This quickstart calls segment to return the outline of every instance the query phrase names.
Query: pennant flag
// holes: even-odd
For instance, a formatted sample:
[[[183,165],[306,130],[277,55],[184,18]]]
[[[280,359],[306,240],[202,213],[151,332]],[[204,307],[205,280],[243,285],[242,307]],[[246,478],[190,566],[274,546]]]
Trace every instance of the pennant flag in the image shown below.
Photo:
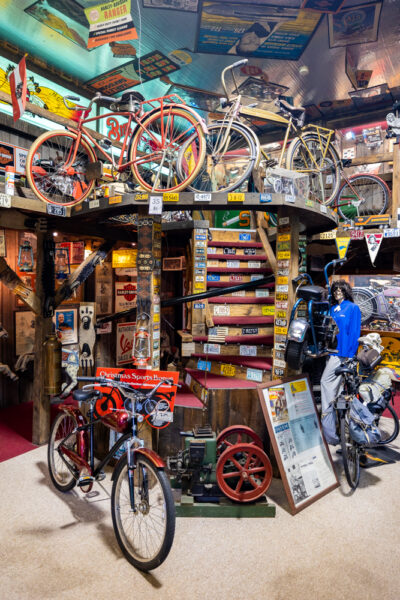
[[[87,47],[92,48],[108,43],[117,41],[124,41],[132,39],[137,39],[138,35],[131,16],[131,0],[114,0],[112,1],[84,9],[85,14],[89,24],[89,35]]]
[[[9,76],[9,80],[11,91],[14,123],[23,115],[26,106],[27,90],[27,77],[25,55],[16,68],[11,73]]]
[[[346,257],[347,251],[350,244],[351,238],[349,237],[336,237],[335,240],[339,259],[342,259]]]
[[[379,250],[383,237],[383,233],[369,233],[364,235],[365,237],[371,261],[373,265]]]

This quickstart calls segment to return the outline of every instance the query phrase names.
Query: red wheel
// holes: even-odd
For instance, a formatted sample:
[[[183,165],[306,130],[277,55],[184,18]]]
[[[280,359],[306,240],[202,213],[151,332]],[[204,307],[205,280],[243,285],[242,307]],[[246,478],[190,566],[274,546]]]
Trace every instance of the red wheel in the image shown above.
[[[272,467],[269,459],[262,449],[253,444],[237,444],[237,445],[227,448],[221,455],[217,463],[216,470],[216,474],[217,482],[222,492],[230,499],[241,502],[248,502],[256,500],[266,492],[272,480]]]
[[[246,443],[255,445],[262,449],[263,445],[261,438],[249,427],[240,425],[233,425],[223,430],[217,437],[217,458],[228,448],[238,444]]]

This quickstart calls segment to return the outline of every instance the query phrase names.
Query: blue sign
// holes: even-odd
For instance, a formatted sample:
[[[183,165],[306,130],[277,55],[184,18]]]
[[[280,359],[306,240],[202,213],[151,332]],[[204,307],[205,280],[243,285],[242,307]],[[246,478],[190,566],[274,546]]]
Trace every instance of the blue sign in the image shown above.
[[[247,233],[242,233],[240,234],[239,235],[239,240],[242,241],[251,241],[251,234]]]
[[[211,274],[207,275],[207,281],[211,281],[215,282],[220,281],[220,275],[214,275]]]
[[[207,371],[211,371],[211,362],[207,361],[199,360],[197,364],[197,369],[200,370]]]
[[[260,203],[268,203],[272,202],[272,194],[268,193],[261,193],[260,196]]]

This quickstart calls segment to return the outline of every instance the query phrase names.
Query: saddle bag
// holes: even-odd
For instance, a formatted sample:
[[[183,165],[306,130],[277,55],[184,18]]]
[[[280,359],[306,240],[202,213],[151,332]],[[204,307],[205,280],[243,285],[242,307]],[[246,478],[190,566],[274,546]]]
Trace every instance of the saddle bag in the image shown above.
[[[381,439],[381,435],[379,430],[375,423],[375,417],[369,410],[357,397],[354,397],[351,403],[349,418],[349,431],[350,435],[354,441],[362,445],[368,446],[372,446],[378,443]]]
[[[384,367],[379,369],[366,379],[359,387],[359,394],[364,403],[367,403],[368,408],[374,415],[382,413],[386,408],[392,396],[392,384],[391,373],[389,369]]]

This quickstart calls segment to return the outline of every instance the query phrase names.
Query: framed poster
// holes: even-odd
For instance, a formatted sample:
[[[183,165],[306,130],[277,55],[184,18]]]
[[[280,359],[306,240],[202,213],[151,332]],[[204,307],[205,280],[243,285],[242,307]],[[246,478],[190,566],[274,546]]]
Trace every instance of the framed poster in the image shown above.
[[[260,401],[271,441],[291,510],[295,514],[326,494],[339,486],[328,447],[323,435],[308,376],[296,376],[282,380],[277,380],[258,386]]]
[[[218,1],[203,1],[199,21],[196,44],[196,51],[202,53],[220,54],[292,60],[297,60],[302,54],[323,16],[319,13],[300,9],[292,6],[265,4],[255,2],[228,2],[224,0]]]
[[[28,353],[32,353],[34,351],[35,333],[35,312],[30,311],[15,312],[15,354],[18,356]]]
[[[197,12],[198,8],[198,4],[199,0],[142,0],[143,6],[145,8],[157,8],[162,9],[177,10],[189,12]]]
[[[127,322],[125,323],[117,323],[116,338],[116,365],[118,366],[132,363],[133,359],[133,348],[134,336],[136,324],[135,322]]]
[[[382,6],[382,2],[373,2],[345,8],[334,14],[328,14],[329,44],[330,48],[373,42],[377,40],[378,34],[379,22]]]
[[[63,345],[66,344],[74,344],[78,342],[77,308],[71,309],[62,309],[56,310],[53,319],[55,326],[57,336]]]
[[[85,18],[83,8],[72,0],[53,1],[51,0],[38,0],[23,10],[44,25],[45,25],[71,41],[86,49],[88,34],[88,24]]]

